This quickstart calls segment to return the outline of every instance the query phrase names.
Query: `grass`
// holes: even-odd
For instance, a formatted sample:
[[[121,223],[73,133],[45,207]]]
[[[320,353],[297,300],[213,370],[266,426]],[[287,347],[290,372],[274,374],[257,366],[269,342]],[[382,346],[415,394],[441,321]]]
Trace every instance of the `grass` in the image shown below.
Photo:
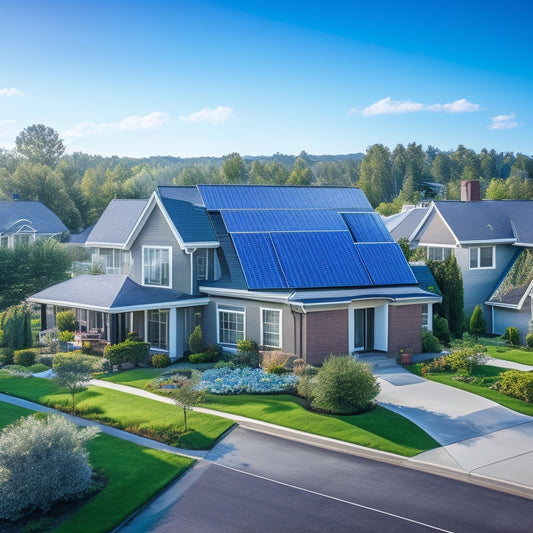
[[[400,415],[379,406],[372,410],[359,415],[345,416],[320,414],[306,410],[303,406],[303,400],[290,395],[249,395],[219,396],[209,395],[205,407],[239,415],[299,430],[409,457],[439,446],[437,442],[421,429]]]
[[[423,377],[430,380],[476,394],[522,414],[533,416],[533,404],[511,397],[490,388],[499,378],[499,374],[509,369],[505,368],[483,365],[474,370],[472,377],[479,378],[473,383],[468,383],[454,379],[455,373],[439,373],[427,374]],[[422,364],[417,364],[406,367],[407,369],[416,374],[421,375],[420,369]]]
[[[191,459],[146,448],[108,435],[102,434],[87,443],[91,465],[96,469],[102,470],[108,481],[106,487],[81,507],[69,518],[55,529],[54,533],[93,533],[110,531],[138,508],[160,491],[169,483],[183,473],[195,462]],[[0,403],[0,428],[23,416],[31,414],[29,410],[6,403]]]
[[[523,349],[494,345],[487,345],[487,355],[494,358],[533,366],[533,352]]]
[[[157,439],[172,445],[192,449],[209,449],[223,433],[233,425],[232,421],[203,413],[191,412],[188,416],[189,432],[183,433],[183,425],[182,410],[172,404],[168,404],[104,388],[92,386],[76,395],[76,408],[80,416],[148,437]],[[40,378],[20,378],[0,373],[0,392],[19,397],[55,408],[67,410],[72,398],[67,390],[59,388],[54,381]]]

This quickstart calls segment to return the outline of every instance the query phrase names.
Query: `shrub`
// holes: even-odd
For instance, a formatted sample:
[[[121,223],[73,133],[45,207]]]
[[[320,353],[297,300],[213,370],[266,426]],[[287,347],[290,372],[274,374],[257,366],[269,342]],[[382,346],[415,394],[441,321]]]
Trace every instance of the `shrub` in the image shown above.
[[[170,365],[171,361],[169,355],[165,353],[157,353],[152,356],[151,363],[153,367],[158,368],[164,368]]]
[[[80,351],[86,355],[91,355],[93,354],[93,350],[91,342],[85,341],[82,344],[82,350]]]
[[[76,319],[75,315],[73,311],[64,311],[56,314],[56,323],[57,329],[61,332],[65,331],[74,332],[76,324]]]
[[[39,355],[36,359],[36,363],[44,365],[48,367],[52,367],[53,363],[53,357],[49,355]]]
[[[37,357],[39,355],[39,351],[36,349],[25,349],[21,350],[16,350],[14,353],[13,362],[17,365],[21,365],[27,367],[34,365]]]
[[[514,346],[518,346],[520,341],[519,340],[519,333],[517,328],[511,326],[506,329],[503,338],[506,342],[508,344]]]
[[[114,345],[108,345],[104,350],[104,356],[112,365],[116,365],[120,368],[123,363],[128,363],[137,364],[140,362],[149,358],[149,344],[144,342],[125,341]]]
[[[245,353],[259,353],[259,347],[257,342],[253,340],[249,339],[242,339],[237,342],[237,348],[238,352]]]
[[[505,372],[501,373],[501,379],[497,386],[498,391],[515,398],[531,403],[533,403],[533,372],[523,372],[516,370],[510,370]]]
[[[2,347],[4,348],[0,348],[0,365],[6,365],[13,364],[13,359],[14,353],[12,349],[7,347]]]
[[[528,348],[533,348],[533,333],[528,333],[526,336],[526,344]]]
[[[244,367],[259,368],[259,363],[260,357],[258,352],[239,352],[233,356],[231,360],[236,366],[240,367]]]
[[[441,343],[448,345],[450,341],[451,336],[447,319],[435,314],[433,318],[433,334],[438,338]]]
[[[220,368],[228,368],[232,370],[234,370],[236,367],[235,363],[231,361],[220,361],[216,363],[213,368],[217,369]]]
[[[194,330],[191,334],[189,338],[189,347],[191,354],[196,354],[202,352],[204,347],[202,331],[200,325],[197,325]]]
[[[211,363],[215,362],[218,358],[218,354],[214,353],[203,352],[199,353],[192,353],[188,358],[191,363],[196,364]]]
[[[278,351],[272,350],[274,351],[266,351],[260,352],[261,357],[261,361],[260,366],[263,370],[267,372],[280,374],[285,372],[285,365],[290,356],[284,352]]]
[[[58,337],[60,342],[72,342],[74,339],[74,334],[70,331],[66,330],[64,331],[60,331]]]
[[[139,335],[135,332],[128,332],[125,339],[126,341],[137,342],[143,342],[143,339],[139,337]]]
[[[25,304],[10,307],[4,312],[0,314],[0,329],[2,333],[1,338],[2,346],[11,348],[13,350],[18,350],[28,348],[33,345],[33,338],[31,328],[31,311],[29,306]]]
[[[91,479],[92,470],[88,462],[88,454],[85,448],[86,441],[96,436],[99,430],[95,427],[80,428],[59,415],[29,416],[3,429],[0,435],[0,518],[14,521],[36,510],[45,512],[56,502],[81,496],[88,487]]]
[[[474,336],[477,340],[479,336],[480,336],[486,333],[487,329],[485,318],[484,318],[481,306],[478,304],[475,308],[470,319],[469,324],[469,330],[470,334]]]
[[[369,364],[358,361],[348,355],[335,356],[331,354],[324,362],[313,381],[313,387],[312,391],[313,399],[311,404],[313,408],[334,414],[346,414],[359,413],[369,409],[372,405],[379,392],[380,388]]]
[[[439,353],[442,351],[442,347],[438,338],[429,331],[424,329],[422,332],[422,349],[424,353]]]
[[[312,403],[313,397],[313,378],[309,376],[303,376],[302,374],[299,378],[297,385],[297,394],[301,397],[307,400],[308,404]]]
[[[473,346],[453,351],[446,356],[446,360],[453,372],[461,372],[470,375],[483,363],[484,357],[483,350],[485,349],[481,346]]]
[[[297,376],[304,375],[306,367],[306,363],[304,359],[300,358],[296,358],[298,359],[293,360],[292,365],[294,374],[299,375]]]

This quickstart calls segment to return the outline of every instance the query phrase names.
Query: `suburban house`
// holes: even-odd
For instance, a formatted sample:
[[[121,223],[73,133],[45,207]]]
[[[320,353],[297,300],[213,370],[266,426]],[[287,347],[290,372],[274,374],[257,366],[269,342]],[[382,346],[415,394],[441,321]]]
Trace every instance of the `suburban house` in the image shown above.
[[[359,188],[292,187],[243,185],[200,185],[196,187],[159,187],[148,200],[112,200],[85,243],[92,251],[93,265],[98,265],[103,275],[79,276],[33,295],[29,300],[41,304],[42,330],[54,327],[55,313],[66,308],[76,310],[79,334],[98,337],[101,342],[119,343],[132,330],[151,343],[152,350],[166,350],[174,360],[188,351],[188,337],[197,323],[201,325],[205,344],[217,344],[229,351],[235,350],[239,339],[250,338],[267,348],[279,349],[303,358],[310,363],[320,363],[329,353],[380,352],[394,357],[402,350],[421,351],[422,317],[432,316],[432,305],[442,298],[421,287],[402,253]]]
[[[533,289],[533,200],[481,200],[478,181],[463,182],[461,201],[436,201],[431,204],[425,215],[409,237],[411,243],[427,249],[427,259],[444,260],[451,255],[455,255],[463,276],[465,312],[468,316],[477,304],[482,305],[490,333],[503,334],[508,326],[518,327],[523,342],[533,323],[532,299]]]
[[[0,201],[0,246],[12,248],[18,244],[28,243],[32,242],[38,238],[50,238],[55,237],[59,238],[64,234],[68,234],[68,229],[56,215],[40,202],[34,201],[24,201],[15,200],[11,201]]]

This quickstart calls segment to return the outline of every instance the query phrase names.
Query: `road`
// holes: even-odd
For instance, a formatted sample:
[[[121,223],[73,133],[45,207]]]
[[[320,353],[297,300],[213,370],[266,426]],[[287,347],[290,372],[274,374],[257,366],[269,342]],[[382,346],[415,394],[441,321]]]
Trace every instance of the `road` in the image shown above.
[[[397,532],[446,531],[470,533],[508,533],[532,531],[533,517],[533,501],[418,471],[318,448],[241,428],[237,428],[224,438],[202,461],[143,512],[121,529],[121,533],[220,532],[269,532],[371,532],[392,531]]]

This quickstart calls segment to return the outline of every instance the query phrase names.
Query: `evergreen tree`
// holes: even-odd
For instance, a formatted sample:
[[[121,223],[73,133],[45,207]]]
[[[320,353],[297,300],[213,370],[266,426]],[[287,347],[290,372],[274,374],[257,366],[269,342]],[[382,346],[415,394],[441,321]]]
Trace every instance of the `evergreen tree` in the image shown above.
[[[469,332],[476,337],[477,341],[478,337],[486,333],[487,329],[487,325],[481,307],[478,303],[475,308],[470,319],[469,324]]]

